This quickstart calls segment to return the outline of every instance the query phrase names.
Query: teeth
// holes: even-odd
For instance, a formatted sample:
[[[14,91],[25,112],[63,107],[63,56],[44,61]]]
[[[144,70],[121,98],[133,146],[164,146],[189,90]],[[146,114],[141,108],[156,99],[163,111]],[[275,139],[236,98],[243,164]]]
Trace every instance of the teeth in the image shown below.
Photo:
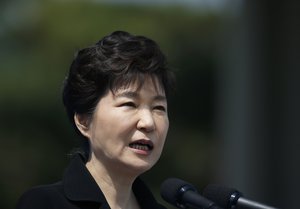
[[[143,150],[147,151],[150,150],[149,146],[147,145],[135,144],[131,144],[130,147],[136,149]]]

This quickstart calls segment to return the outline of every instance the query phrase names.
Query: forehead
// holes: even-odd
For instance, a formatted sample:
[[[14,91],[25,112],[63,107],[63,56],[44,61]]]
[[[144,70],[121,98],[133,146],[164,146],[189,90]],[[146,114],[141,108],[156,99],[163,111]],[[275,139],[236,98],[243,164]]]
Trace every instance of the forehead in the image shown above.
[[[149,76],[143,76],[142,78],[138,77],[137,77],[126,82],[126,81],[119,82],[115,85],[114,85],[112,89],[111,88],[113,94],[118,94],[128,90],[130,91],[137,92],[141,90],[142,88],[145,89],[149,90],[157,94],[161,95],[165,95],[165,93],[164,88],[162,84],[156,76],[151,76],[147,75]]]

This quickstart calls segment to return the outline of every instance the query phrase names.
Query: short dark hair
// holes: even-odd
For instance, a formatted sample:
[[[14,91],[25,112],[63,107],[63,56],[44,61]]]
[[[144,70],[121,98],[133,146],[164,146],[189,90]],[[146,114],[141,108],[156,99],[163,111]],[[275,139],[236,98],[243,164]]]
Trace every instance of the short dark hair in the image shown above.
[[[65,80],[63,90],[63,102],[69,118],[77,131],[74,120],[74,113],[92,115],[99,100],[109,89],[114,90],[121,86],[130,84],[134,81],[138,81],[141,85],[145,76],[149,75],[158,79],[164,90],[167,97],[174,87],[175,82],[173,73],[168,68],[165,56],[160,49],[156,42],[146,37],[133,35],[127,32],[121,31],[116,31],[106,36],[95,44],[89,47],[79,50],[71,64],[68,75]]]

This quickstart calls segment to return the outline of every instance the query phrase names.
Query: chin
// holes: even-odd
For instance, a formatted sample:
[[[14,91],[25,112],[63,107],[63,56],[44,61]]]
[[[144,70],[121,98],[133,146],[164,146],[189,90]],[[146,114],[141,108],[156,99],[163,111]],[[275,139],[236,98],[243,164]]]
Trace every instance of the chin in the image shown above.
[[[145,163],[135,163],[135,164],[130,166],[130,171],[134,172],[134,174],[135,172],[137,176],[149,170],[153,167],[155,163],[147,163],[143,162]]]

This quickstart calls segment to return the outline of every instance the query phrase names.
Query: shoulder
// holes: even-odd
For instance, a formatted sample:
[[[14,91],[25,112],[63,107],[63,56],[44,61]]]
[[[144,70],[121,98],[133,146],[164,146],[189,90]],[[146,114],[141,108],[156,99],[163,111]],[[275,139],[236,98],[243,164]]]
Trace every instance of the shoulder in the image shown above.
[[[16,209],[31,209],[42,208],[46,209],[49,208],[53,208],[52,203],[53,205],[54,200],[64,199],[63,190],[60,182],[57,183],[49,185],[44,185],[35,187],[25,192],[20,198],[17,203],[17,205]]]

